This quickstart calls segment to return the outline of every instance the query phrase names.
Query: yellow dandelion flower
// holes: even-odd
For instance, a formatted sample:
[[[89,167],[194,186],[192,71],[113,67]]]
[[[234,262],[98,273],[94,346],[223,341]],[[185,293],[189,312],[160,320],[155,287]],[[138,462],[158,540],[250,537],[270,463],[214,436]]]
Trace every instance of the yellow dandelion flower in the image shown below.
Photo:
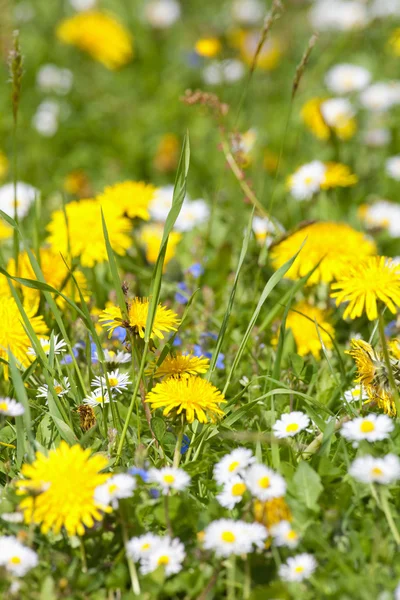
[[[292,266],[286,274],[289,279],[296,280],[305,275],[320,262],[318,267],[308,280],[308,285],[320,282],[330,282],[337,278],[352,264],[361,260],[365,257],[376,252],[375,244],[362,233],[355,230],[345,223],[325,222],[317,222],[306,226],[276,244],[271,250],[271,258],[273,266],[276,270],[290,259],[299,249],[304,241],[307,241]]]
[[[374,320],[378,318],[378,301],[387,307],[392,313],[396,314],[396,307],[400,307],[400,265],[395,264],[392,260],[381,256],[367,257],[361,262],[349,265],[348,269],[342,273],[337,283],[332,284],[332,290],[338,290],[331,294],[331,297],[336,298],[336,305],[345,302],[349,302],[342,318],[349,318],[354,319],[361,316],[365,312],[369,320]]]
[[[63,42],[74,46],[86,52],[93,58],[109,69],[114,70],[120,68],[131,60],[133,56],[133,40],[131,35],[127,29],[115,19],[107,14],[96,11],[84,11],[64,20],[58,25],[56,33],[59,40]]]
[[[95,521],[100,521],[103,516],[102,512],[108,512],[108,508],[97,503],[94,498],[94,492],[96,487],[103,484],[111,475],[100,473],[108,464],[107,458],[100,455],[91,455],[91,449],[82,449],[79,445],[69,446],[66,442],[62,441],[57,449],[51,450],[47,456],[37,451],[35,462],[23,465],[21,472],[25,479],[21,479],[16,482],[19,495],[28,494],[20,504],[20,508],[24,513],[25,523],[40,524],[42,533],[46,533],[51,530],[57,534],[64,527],[69,536],[78,535],[84,535],[85,527],[93,527]],[[33,495],[29,496],[29,490],[35,491]]]
[[[131,218],[139,217],[144,220],[149,220],[150,217],[148,207],[154,196],[156,189],[153,185],[142,182],[130,181],[126,181],[106,187],[102,194],[96,198],[104,206],[109,203],[119,210],[121,214],[125,214]]]
[[[214,57],[220,53],[222,47],[220,42],[218,38],[212,37],[207,38],[202,38],[198,40],[195,45],[195,50],[198,55],[208,58]]]
[[[154,387],[146,396],[146,401],[152,405],[153,410],[160,408],[164,408],[163,415],[175,417],[182,414],[185,418],[186,422],[191,423],[196,419],[201,423],[207,423],[209,418],[212,423],[224,415],[218,405],[226,402],[222,393],[214,386],[209,382],[197,376],[189,376],[185,378],[173,377],[165,379]]]
[[[320,359],[321,349],[321,343],[318,334],[318,331],[325,348],[330,349],[333,345],[332,339],[335,335],[335,331],[333,327],[327,319],[328,317],[327,312],[306,302],[301,302],[294,306],[288,315],[286,322],[286,328],[291,330],[297,347],[297,353],[301,356],[312,354],[316,359]],[[315,321],[318,326],[318,330],[316,326]]]
[[[144,338],[149,305],[149,298],[135,298],[130,302],[128,310],[129,322],[123,320],[120,308],[116,306],[112,306],[105,309],[99,316],[99,321],[110,333],[110,337],[115,328],[122,326],[131,329],[133,333],[138,335],[142,338]],[[176,313],[160,304],[157,308],[153,324],[151,338],[157,337],[163,340],[165,332],[175,331],[180,322]]]
[[[149,263],[154,264],[156,261],[158,256],[163,234],[163,229],[162,225],[156,224],[149,224],[151,225],[146,225],[141,229],[140,236],[140,240],[143,244],[145,248],[146,258]],[[176,254],[176,248],[182,238],[181,234],[177,232],[170,232],[164,264],[165,267]]]
[[[69,276],[69,272],[60,254],[54,252],[48,248],[41,248],[39,254],[39,262],[45,281],[54,288],[72,299],[76,302],[80,301],[79,294],[73,279]],[[19,254],[18,265],[18,276],[24,278],[36,280],[36,276],[30,262],[27,252],[24,251]],[[31,307],[31,309],[37,311],[40,302],[41,292],[26,286],[21,286],[25,306]],[[74,270],[73,274],[85,298],[87,298],[87,281],[84,275],[81,271]],[[11,275],[17,276],[14,259],[11,259],[8,264],[7,269]],[[65,306],[65,301],[61,296],[57,296],[56,301],[59,306]]]
[[[82,266],[92,267],[97,263],[107,261],[107,252],[104,237],[101,216],[101,205],[97,200],[89,199],[70,202],[65,208],[68,222],[67,226],[63,210],[55,211],[47,228],[49,232],[48,242],[54,252],[62,253],[64,257],[69,257],[69,250],[68,237],[70,244],[71,257],[79,257]],[[122,217],[117,209],[108,204],[103,209],[111,244],[116,253],[123,255],[131,245],[129,234],[131,227],[129,219]]]
[[[264,70],[273,70],[278,66],[282,53],[282,43],[275,37],[269,35],[264,42],[258,56],[256,66]],[[237,40],[243,61],[250,65],[252,65],[260,40],[260,33],[253,31],[241,31],[237,36]]]
[[[398,339],[396,339],[389,342],[389,347],[391,352],[395,359],[400,361],[400,340]]]
[[[358,181],[358,176],[352,173],[350,168],[344,164],[332,162],[325,163],[326,169],[323,180],[321,184],[321,189],[329,189],[337,187],[349,187],[355,185]]]
[[[256,521],[263,524],[268,529],[276,525],[282,521],[292,521],[292,515],[289,507],[286,502],[284,497],[276,497],[264,502],[256,500],[253,505],[254,516]]]
[[[388,44],[389,49],[391,50],[394,55],[399,56],[400,56],[400,28],[396,28],[392,33],[389,39]]]
[[[0,306],[0,358],[8,361],[8,355],[7,350],[9,349],[20,364],[24,367],[28,366],[31,362],[31,358],[27,351],[32,345],[26,332],[22,322],[22,318],[17,305],[13,298],[10,298],[10,290],[8,290],[8,296],[1,297]],[[36,310],[25,308],[31,325],[37,335],[42,336],[46,334],[48,330],[42,316],[34,316]]]
[[[322,104],[328,99],[326,98],[312,98],[302,107],[301,116],[305,124],[315,137],[321,140],[328,140],[333,132],[339,139],[348,140],[355,134],[357,127],[357,123],[353,117],[344,117],[338,120],[337,124],[331,128],[324,119],[321,109]]]
[[[350,354],[355,361],[358,373],[356,382],[361,384],[367,388],[372,385],[375,377],[377,365],[380,363],[380,359],[371,345],[363,340],[353,339],[351,341],[351,349],[346,353]]]
[[[161,365],[157,367],[155,362],[149,366],[147,373],[155,378],[160,378],[174,376],[191,375],[202,374],[206,373],[209,367],[209,359],[203,356],[195,356],[191,354],[185,354],[179,353],[174,356],[167,356],[164,360]]]
[[[7,239],[13,236],[13,229],[1,220],[0,221],[0,239]]]

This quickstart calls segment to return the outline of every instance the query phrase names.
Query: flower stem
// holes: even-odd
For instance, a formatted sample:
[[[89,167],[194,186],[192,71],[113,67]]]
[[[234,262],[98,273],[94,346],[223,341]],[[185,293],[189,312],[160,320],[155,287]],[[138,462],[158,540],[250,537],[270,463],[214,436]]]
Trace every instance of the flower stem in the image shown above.
[[[235,600],[236,596],[235,591],[235,587],[236,581],[235,583],[236,569],[236,556],[232,554],[229,561],[229,565],[227,569],[227,600]]]
[[[131,582],[132,590],[134,595],[139,596],[141,592],[140,585],[138,577],[136,568],[134,563],[126,552],[126,558],[128,566]],[[124,516],[122,507],[120,511],[120,517],[122,530],[122,534],[125,548],[125,550],[128,542],[128,535]]]
[[[88,569],[87,566],[87,562],[86,553],[84,545],[83,539],[81,536],[79,537],[80,543],[81,556],[82,566],[82,571],[83,573],[87,573]]]
[[[185,426],[183,422],[178,432],[177,439],[174,452],[173,462],[173,466],[174,468],[178,468],[180,463],[182,442],[184,433]]]
[[[384,329],[384,323],[383,316],[381,312],[379,312],[378,321],[378,326],[380,338],[381,343],[385,362],[388,373],[388,377],[393,396],[394,402],[396,407],[396,411],[398,418],[400,415],[400,399],[399,394],[396,383],[394,379],[392,367],[391,363],[386,339]]]
[[[400,546],[400,535],[397,528],[392,515],[385,490],[381,492],[380,496],[381,502],[381,507],[385,515],[388,524],[394,539],[395,539],[397,545]]]
[[[173,535],[173,532],[170,518],[169,509],[169,495],[165,493],[164,498],[164,506],[166,525],[168,534],[172,539]]]

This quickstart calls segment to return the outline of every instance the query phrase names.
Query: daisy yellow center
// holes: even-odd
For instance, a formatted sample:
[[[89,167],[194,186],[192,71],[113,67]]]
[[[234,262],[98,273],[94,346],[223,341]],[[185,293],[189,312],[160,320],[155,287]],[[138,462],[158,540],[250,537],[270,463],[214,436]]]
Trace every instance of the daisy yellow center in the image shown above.
[[[295,567],[295,572],[300,574],[301,573],[304,571],[304,567],[299,565],[300,566]]]
[[[104,401],[104,397],[102,396],[97,396],[96,398],[95,396],[95,401],[98,403],[102,403]]]
[[[263,489],[267,489],[270,485],[270,478],[267,476],[265,476],[258,480],[258,485]]]
[[[166,484],[173,484],[175,482],[175,478],[172,474],[168,474],[163,476],[163,479]]]
[[[108,486],[108,490],[110,494],[111,494],[118,490],[118,486],[115,484],[111,484]]]
[[[106,482],[110,475],[99,472],[105,469],[108,463],[107,459],[99,454],[91,456],[89,448],[85,450],[79,445],[68,446],[65,442],[61,442],[58,448],[49,452],[47,457],[38,452],[35,461],[31,464],[25,464],[21,471],[24,478],[16,482],[17,487],[21,489],[20,493],[26,493],[26,489],[41,490],[33,497],[28,496],[22,500],[20,507],[25,513],[25,522],[41,524],[41,530],[44,534],[51,530],[57,534],[64,527],[68,535],[84,535],[86,527],[93,527],[94,523],[102,519],[102,515],[96,502],[94,496],[95,489]],[[102,511],[108,509],[101,506]]]
[[[235,471],[240,464],[239,461],[235,461],[231,463],[228,468],[228,471],[231,472]]]
[[[6,402],[0,402],[0,410],[5,411],[8,409],[8,403]]]
[[[157,562],[157,563],[159,566],[164,565],[168,565],[170,561],[170,557],[166,555],[161,555],[163,556],[160,556]]]
[[[233,496],[242,496],[246,490],[246,485],[243,483],[237,483],[232,486],[232,490],[231,491]]]
[[[369,433],[374,431],[375,430],[375,426],[373,422],[366,420],[361,423],[360,429],[362,433]]]
[[[62,386],[60,385],[56,385],[54,388],[55,392],[58,394],[60,394],[63,390]]]
[[[292,541],[297,539],[297,534],[294,530],[290,530],[287,535],[287,539]]]
[[[50,348],[50,344],[48,343],[47,343],[43,345],[42,348],[44,352],[49,352]]]
[[[298,431],[299,427],[300,426],[296,423],[292,423],[286,426],[286,432],[289,433],[295,432]]]
[[[117,354],[113,351],[111,349],[108,353],[111,358],[115,357],[116,355]]]
[[[146,551],[150,549],[150,544],[148,543],[146,543],[142,545],[141,548],[142,551]]]
[[[304,178],[304,183],[307,184],[311,184],[313,181],[313,177],[309,176],[308,176]]]
[[[230,531],[224,531],[223,533],[222,531],[221,537],[222,541],[226,542],[227,543],[231,543],[235,542],[236,538],[234,534]]]
[[[9,559],[9,563],[14,564],[12,565],[17,565],[21,563],[22,562],[20,557],[18,556],[14,556]]]
[[[374,467],[371,472],[374,476],[379,477],[383,475],[383,471],[379,468],[378,467]]]
[[[119,383],[117,378],[115,377],[111,377],[110,376],[109,381],[110,386],[114,387],[118,385],[118,383]]]

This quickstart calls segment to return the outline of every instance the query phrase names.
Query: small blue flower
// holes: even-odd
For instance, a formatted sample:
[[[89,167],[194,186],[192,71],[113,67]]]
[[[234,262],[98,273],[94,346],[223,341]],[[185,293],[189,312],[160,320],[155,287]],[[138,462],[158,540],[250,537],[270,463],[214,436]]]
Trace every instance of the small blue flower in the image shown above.
[[[155,499],[159,498],[160,496],[160,491],[155,488],[151,488],[149,491],[151,497]]]
[[[135,476],[140,476],[144,483],[148,482],[149,478],[148,472],[144,469],[139,468],[135,467],[131,467],[128,471],[129,474]]]
[[[204,340],[205,339],[209,338],[216,341],[218,339],[218,335],[214,333],[210,332],[205,332],[201,334],[201,336]]]
[[[178,336],[177,335],[174,339],[173,344],[173,346],[181,346],[182,344],[182,339]]]
[[[387,337],[391,337],[393,334],[396,328],[396,320],[392,320],[394,321],[389,322],[385,328],[385,334]]]
[[[196,344],[193,347],[193,352],[194,356],[198,356],[196,357],[202,356],[204,355],[203,351],[200,345]]]
[[[178,292],[175,295],[175,300],[180,304],[187,304],[188,300],[188,298],[184,295]],[[184,282],[179,282],[177,285],[178,289],[182,290],[182,291],[187,293],[189,292],[188,288]]]
[[[203,266],[199,263],[195,263],[189,267],[186,271],[186,272],[191,274],[193,277],[197,278],[201,276],[204,272],[204,270]]]
[[[187,435],[183,435],[182,443],[181,448],[181,453],[182,455],[186,453],[189,447],[190,443],[190,439]]]
[[[117,340],[122,343],[125,341],[126,337],[126,332],[125,328],[121,327],[116,327],[112,333],[111,338],[115,340]]]

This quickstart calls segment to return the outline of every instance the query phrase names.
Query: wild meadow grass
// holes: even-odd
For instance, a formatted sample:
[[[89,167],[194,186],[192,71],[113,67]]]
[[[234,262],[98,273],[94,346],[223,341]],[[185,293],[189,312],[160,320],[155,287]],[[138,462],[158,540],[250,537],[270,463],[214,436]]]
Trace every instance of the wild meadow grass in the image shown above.
[[[1,6],[0,200],[0,598],[36,600],[221,599],[236,600],[293,599],[387,600],[400,598],[399,527],[400,295],[399,110],[400,3],[396,0],[240,0],[208,1],[148,0],[135,3],[102,0],[2,1]]]

